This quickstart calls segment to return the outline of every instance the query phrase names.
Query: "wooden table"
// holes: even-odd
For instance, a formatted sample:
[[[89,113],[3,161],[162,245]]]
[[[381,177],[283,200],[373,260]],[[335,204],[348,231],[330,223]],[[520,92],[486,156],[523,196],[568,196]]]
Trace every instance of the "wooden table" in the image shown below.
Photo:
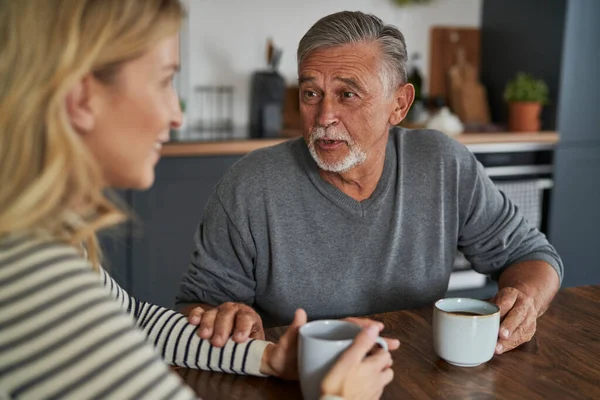
[[[544,316],[538,320],[537,334],[532,341],[512,351],[493,358],[489,363],[473,368],[460,368],[448,364],[436,356],[433,350],[431,324],[432,308],[376,314],[372,318],[385,323],[384,335],[400,339],[402,343],[401,347],[393,353],[395,378],[385,389],[383,399],[596,399],[600,399],[600,286],[586,286],[561,290]],[[289,400],[302,399],[298,383],[282,381],[274,378],[265,379],[185,369],[178,371],[184,380],[205,400],[222,399],[282,399]],[[267,331],[267,339],[274,340],[282,334],[284,328],[275,328]]]

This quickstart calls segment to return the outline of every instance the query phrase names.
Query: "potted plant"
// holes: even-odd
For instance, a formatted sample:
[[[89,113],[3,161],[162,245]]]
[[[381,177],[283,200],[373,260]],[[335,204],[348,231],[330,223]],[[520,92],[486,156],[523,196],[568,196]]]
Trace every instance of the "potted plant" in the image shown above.
[[[540,130],[540,121],[539,117],[543,105],[547,103],[548,99],[548,88],[545,82],[540,79],[536,79],[530,75],[522,72],[519,72],[514,79],[507,83],[504,93],[504,100],[509,103],[509,131],[514,132],[536,132]]]

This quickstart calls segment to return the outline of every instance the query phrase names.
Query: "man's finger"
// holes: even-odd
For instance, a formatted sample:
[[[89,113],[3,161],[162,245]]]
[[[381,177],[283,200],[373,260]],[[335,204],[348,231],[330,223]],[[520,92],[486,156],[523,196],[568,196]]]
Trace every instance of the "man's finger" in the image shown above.
[[[536,317],[532,315],[531,310],[527,303],[520,301],[515,303],[515,307],[511,309],[502,321],[500,326],[499,333],[499,337],[502,339],[508,339],[512,334],[520,325],[524,324],[525,320],[529,318]],[[526,326],[530,323],[525,323]]]
[[[236,316],[236,309],[232,308],[227,308],[223,309],[219,309],[214,322],[214,327],[211,339],[211,344],[217,347],[221,347],[224,346],[228,339],[232,334],[234,328],[234,324]]]
[[[218,312],[217,308],[206,311],[202,314],[202,319],[199,326],[198,331],[198,335],[203,339],[208,339],[212,336],[214,328],[214,323]]]
[[[255,326],[258,322],[256,316],[253,312],[242,311],[238,311],[235,317],[235,322],[233,338],[235,342],[241,343],[246,341],[255,330]]]
[[[198,325],[200,322],[202,318],[202,314],[206,311],[201,307],[195,307],[189,312],[188,317],[188,322],[193,325]]]
[[[265,335],[263,330],[262,328],[255,331],[252,331],[249,337],[249,338],[254,339],[265,340]]]
[[[531,340],[535,334],[536,326],[536,321],[534,318],[533,321],[528,323],[523,324],[518,327],[508,339],[499,339],[496,346],[495,353],[500,354],[510,351],[522,344]]]
[[[500,308],[500,317],[502,318],[507,315],[514,305],[516,301],[518,296],[518,292],[516,291],[505,289],[500,290],[492,301]]]

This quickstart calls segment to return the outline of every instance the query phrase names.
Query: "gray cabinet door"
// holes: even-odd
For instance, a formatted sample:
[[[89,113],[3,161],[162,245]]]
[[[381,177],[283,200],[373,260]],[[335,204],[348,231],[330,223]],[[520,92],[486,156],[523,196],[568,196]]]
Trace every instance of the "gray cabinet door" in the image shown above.
[[[555,160],[555,185],[551,210],[549,238],[562,258],[565,266],[564,287],[581,285],[600,284],[600,145],[587,148],[570,148],[558,145]]]
[[[131,271],[131,294],[142,300],[172,308],[181,277],[187,268],[190,256],[193,249],[193,235],[208,199],[212,193],[214,187],[233,163],[240,158],[235,156],[212,157],[168,158],[162,160],[156,170],[156,181],[152,188],[145,192],[132,192],[132,205],[138,218],[133,224],[132,234]]]
[[[595,141],[596,146],[600,140],[600,113],[597,108],[600,101],[600,57],[598,51],[600,44],[600,1],[594,0],[571,0],[568,5],[562,64],[561,93],[558,118],[561,142],[578,142],[581,147],[588,147],[588,141]]]
[[[568,5],[563,58],[559,120],[560,141],[555,156],[555,185],[552,199],[549,236],[551,241],[556,247],[565,264],[565,274],[563,286],[600,284],[600,131],[600,114],[597,109],[600,98],[600,58],[596,49],[600,48],[600,25],[597,20],[600,15],[600,2],[596,0],[569,0]]]

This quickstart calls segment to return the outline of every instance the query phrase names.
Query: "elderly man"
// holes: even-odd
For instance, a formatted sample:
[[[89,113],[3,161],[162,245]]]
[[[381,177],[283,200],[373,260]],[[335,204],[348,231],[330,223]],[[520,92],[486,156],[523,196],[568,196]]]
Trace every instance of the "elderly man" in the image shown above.
[[[199,323],[199,335],[221,346],[231,333],[237,341],[263,336],[262,320],[267,325],[290,323],[296,308],[303,307],[312,319],[367,314],[424,306],[445,295],[457,248],[465,254],[475,270],[498,278],[499,290],[493,301],[500,306],[503,319],[497,353],[509,350],[533,337],[537,319],[546,309],[560,286],[562,261],[543,235],[530,225],[507,197],[494,186],[472,154],[462,145],[438,132],[395,128],[405,117],[414,98],[414,88],[406,82],[406,47],[402,33],[374,16],[358,12],[340,12],[321,19],[303,36],[298,49],[300,104],[305,138],[253,152],[234,165],[217,186],[207,206],[195,237],[196,247],[177,302],[193,323]]]

